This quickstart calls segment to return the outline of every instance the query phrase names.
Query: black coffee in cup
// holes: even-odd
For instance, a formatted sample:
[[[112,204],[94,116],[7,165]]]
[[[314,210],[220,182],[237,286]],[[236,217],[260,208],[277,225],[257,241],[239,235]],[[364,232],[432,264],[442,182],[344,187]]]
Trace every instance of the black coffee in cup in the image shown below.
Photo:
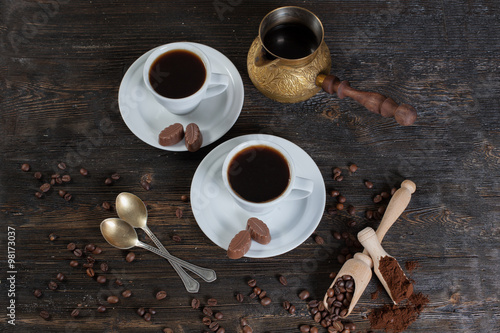
[[[245,200],[256,203],[261,203],[270,201],[280,196],[288,187],[290,180],[290,169],[287,161],[283,154],[274,148],[264,145],[254,145],[246,148],[236,154],[231,160],[228,167],[228,180],[231,187],[239,196]]]
[[[152,64],[149,70],[149,81],[154,90],[163,97],[175,99],[184,98],[192,95],[198,91],[203,85],[207,77],[206,69],[202,60],[198,55],[190,51],[182,49],[169,51],[158,57]]]

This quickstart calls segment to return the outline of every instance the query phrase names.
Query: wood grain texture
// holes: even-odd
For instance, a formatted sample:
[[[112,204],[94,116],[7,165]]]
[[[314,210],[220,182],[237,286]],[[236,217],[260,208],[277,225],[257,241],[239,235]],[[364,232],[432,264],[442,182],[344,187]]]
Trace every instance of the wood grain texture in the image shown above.
[[[212,284],[202,283],[198,297],[203,305],[212,296],[220,302],[214,309],[224,312],[223,326],[230,332],[240,332],[239,319],[245,316],[256,332],[297,332],[300,324],[315,324],[297,293],[309,289],[313,298],[321,299],[330,284],[329,273],[341,269],[336,259],[346,242],[333,239],[333,231],[356,233],[367,226],[377,228],[378,222],[364,218],[365,210],[378,208],[372,198],[409,178],[418,185],[409,206],[384,239],[383,247],[401,263],[416,259],[421,265],[410,276],[415,282],[415,290],[430,296],[430,304],[406,332],[500,332],[499,270],[500,250],[500,34],[500,4],[496,1],[417,0],[371,1],[158,1],[106,0],[100,1],[34,0],[0,2],[0,208],[2,227],[0,234],[0,284],[1,332],[159,332],[169,326],[176,332],[203,332],[202,311],[190,308],[191,298],[166,260],[136,248],[137,261],[127,264],[124,251],[109,247],[99,233],[99,221],[116,214],[101,208],[103,201],[113,203],[117,194],[125,190],[137,194],[148,206],[150,227],[173,255],[216,270],[219,279]],[[311,238],[292,251],[274,258],[230,260],[197,226],[189,204],[180,198],[189,194],[192,176],[201,160],[220,143],[239,135],[268,132],[299,144],[318,165],[328,190],[338,189],[356,209],[356,227],[346,226],[351,218],[345,210],[334,215],[325,213],[316,233],[326,240],[319,246]],[[235,64],[243,79],[246,99],[239,119],[224,137],[195,153],[165,152],[148,146],[132,134],[121,118],[117,103],[118,87],[127,69],[139,56],[157,45],[184,40],[202,43],[220,50]],[[246,56],[262,18],[271,10],[283,5],[298,5],[314,11],[324,23],[325,39],[332,56],[332,73],[357,89],[378,92],[414,106],[419,114],[414,127],[400,127],[395,121],[372,114],[350,99],[341,100],[322,92],[305,102],[285,105],[267,99],[254,88],[246,72]],[[108,284],[102,286],[87,276],[82,268],[70,268],[69,261],[75,258],[65,247],[71,241],[82,247],[91,242],[104,248],[96,259],[109,264]],[[16,229],[16,327],[7,324],[7,231],[9,226]],[[361,333],[370,329],[366,315],[373,309],[391,301],[383,291],[375,301],[370,298],[378,283],[374,277],[350,317]],[[55,187],[43,200],[33,196],[43,182],[32,177],[34,171],[41,171],[45,179],[58,172],[72,175],[72,182]],[[249,298],[248,279],[255,278],[274,301],[268,308]],[[119,293],[126,286],[134,294],[100,314],[95,311],[108,295]],[[134,312],[140,306],[158,310],[151,323],[145,321]],[[47,285],[60,271],[68,277],[54,292]],[[331,167],[341,167],[346,178],[340,183],[331,178]],[[292,316],[282,309],[281,302],[288,299],[299,310]],[[146,174],[152,177],[152,191],[145,191],[139,183]],[[122,178],[109,187],[103,181],[116,171]],[[57,195],[60,187],[74,195],[69,203]],[[159,290],[166,290],[169,297],[158,302],[153,295]],[[51,312],[51,319],[45,322],[38,314],[42,309]],[[351,162],[360,168],[351,176],[346,169]],[[82,307],[80,318],[70,318],[72,309]],[[277,280],[284,273],[289,283],[285,288]],[[31,172],[20,171],[21,163],[30,163]],[[375,183],[371,191],[363,186],[364,179]],[[337,204],[335,199],[327,196],[327,209]],[[61,160],[69,166],[64,172],[56,168]],[[236,302],[235,293],[245,294],[244,303]],[[118,289],[112,282],[119,277],[125,285]],[[32,295],[36,287],[44,292],[40,299]],[[78,171],[83,166],[90,171],[85,178]],[[176,208],[183,209],[183,218],[175,217]],[[48,238],[50,232],[59,235],[52,243]],[[181,236],[182,242],[171,241],[174,234]]]

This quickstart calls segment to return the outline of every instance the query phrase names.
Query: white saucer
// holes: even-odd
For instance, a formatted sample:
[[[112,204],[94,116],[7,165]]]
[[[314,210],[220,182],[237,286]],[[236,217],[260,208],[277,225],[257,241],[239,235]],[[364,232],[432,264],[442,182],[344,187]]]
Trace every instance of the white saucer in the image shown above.
[[[190,194],[192,210],[197,223],[206,236],[217,245],[226,250],[232,238],[240,231],[246,228],[246,221],[253,215],[236,204],[224,186],[222,179],[222,165],[225,157],[232,148],[245,141],[256,139],[263,139],[272,141],[280,145],[288,151],[292,157],[296,166],[297,175],[311,179],[314,183],[313,193],[305,199],[294,201],[285,201],[271,212],[260,217],[269,227],[272,239],[269,244],[263,245],[253,242],[245,257],[262,258],[276,256],[288,252],[303,243],[315,230],[323,215],[326,197],[325,185],[320,171],[315,163],[307,153],[292,142],[275,136],[258,134],[237,137],[227,141],[214,148],[203,160],[198,167],[193,177]]]
[[[202,147],[212,143],[227,133],[236,121],[242,109],[244,97],[244,89],[241,77],[233,63],[224,55],[218,51],[205,45],[196,43],[189,43],[197,46],[207,55],[211,62],[213,72],[227,74],[230,78],[228,88],[219,95],[203,100],[197,108],[188,115],[180,116],[171,114],[156,102],[146,88],[142,77],[143,66],[147,58],[154,50],[150,50],[135,61],[127,71],[123,78],[119,89],[118,100],[121,115],[128,128],[140,139],[151,146],[165,150],[174,151],[187,151],[183,140],[172,146],[161,146],[158,142],[158,135],[164,128],[178,122],[185,126],[192,122],[196,123],[202,132],[203,140]]]

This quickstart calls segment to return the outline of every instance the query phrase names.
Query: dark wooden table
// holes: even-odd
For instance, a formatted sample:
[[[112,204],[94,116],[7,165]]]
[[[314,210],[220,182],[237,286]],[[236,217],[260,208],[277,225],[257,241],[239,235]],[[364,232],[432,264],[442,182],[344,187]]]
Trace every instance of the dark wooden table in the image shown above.
[[[365,219],[365,211],[377,208],[371,198],[411,178],[418,186],[410,205],[384,239],[384,248],[403,264],[416,260],[420,266],[410,274],[416,290],[429,296],[431,302],[406,332],[500,332],[499,282],[500,186],[500,59],[500,4],[493,0],[469,1],[260,1],[238,0],[192,1],[141,1],[119,0],[88,1],[50,0],[42,1],[4,1],[0,3],[0,97],[1,191],[0,273],[1,332],[160,332],[167,326],[178,332],[203,332],[202,311],[190,308],[192,295],[187,293],[172,268],[162,259],[141,249],[134,250],[138,258],[132,263],[125,262],[127,252],[110,247],[99,234],[100,221],[117,213],[101,208],[103,201],[113,203],[118,192],[134,192],[148,204],[150,227],[174,255],[216,270],[219,279],[212,284],[202,283],[197,297],[204,306],[211,297],[217,298],[226,332],[240,332],[239,319],[245,316],[255,332],[297,332],[300,324],[315,324],[297,293],[307,288],[313,298],[321,298],[331,282],[329,274],[341,269],[337,259],[346,241],[333,239],[333,231],[355,234],[366,226],[377,226],[378,221]],[[230,138],[253,133],[271,133],[298,144],[313,158],[323,175],[327,190],[338,189],[357,210],[354,218],[344,210],[331,215],[327,212],[337,201],[327,194],[325,213],[315,233],[326,241],[318,245],[312,237],[288,253],[273,258],[232,260],[203,234],[192,215],[190,203],[181,200],[181,195],[189,195],[191,180],[199,163],[213,149]],[[244,106],[236,123],[221,139],[195,153],[163,151],[149,146],[132,134],[121,118],[117,102],[118,87],[125,72],[138,57],[158,45],[185,40],[206,44],[224,53],[238,68],[245,86]],[[282,105],[263,96],[251,83],[246,70],[246,56],[262,18],[272,9],[286,5],[299,5],[314,11],[325,25],[325,40],[332,54],[332,72],[361,89],[377,91],[417,107],[418,118],[414,126],[404,127],[370,112],[349,99],[341,100],[321,92],[306,102]],[[71,268],[68,263],[76,257],[65,248],[72,241],[80,248],[92,242],[104,250],[95,260],[109,264],[108,283],[101,285],[86,275],[83,267]],[[357,326],[355,332],[366,332],[371,328],[366,314],[390,302],[385,290],[372,300],[378,282],[374,277],[350,318]],[[53,173],[70,174],[72,180],[51,190],[41,200],[34,196],[42,182],[33,176],[37,170],[48,180]],[[246,296],[251,292],[246,283],[253,277],[274,301],[266,308]],[[126,288],[132,290],[133,296],[109,306],[105,298]],[[138,307],[157,309],[150,323],[135,313]],[[67,277],[54,292],[47,287],[61,272]],[[332,167],[342,167],[345,176],[342,182],[332,180]],[[288,314],[280,304],[287,299],[298,308],[295,315]],[[73,194],[69,203],[57,195],[59,188]],[[122,177],[109,186],[103,183],[114,172]],[[153,180],[149,192],[140,185],[144,176]],[[166,290],[168,297],[160,302],[154,298],[158,290]],[[356,162],[359,170],[349,176],[347,166]],[[277,282],[282,273],[289,280],[286,287]],[[364,179],[375,183],[371,191],[363,186]],[[79,318],[69,316],[74,308],[82,309]],[[236,302],[235,293],[245,294],[244,303]],[[38,315],[43,310],[50,312],[48,322]],[[108,306],[106,313],[95,311],[100,304]],[[82,166],[90,173],[85,178],[78,173]],[[20,170],[23,163],[30,163],[30,172]],[[41,289],[43,297],[33,297],[34,289]],[[116,278],[123,280],[123,287],[113,284]],[[67,163],[64,171],[57,169],[60,162]],[[180,235],[181,242],[172,241],[172,235]],[[346,226],[353,218],[356,226]],[[178,207],[184,216],[176,217]],[[14,301],[15,309],[6,308]],[[51,232],[58,238],[50,241]]]

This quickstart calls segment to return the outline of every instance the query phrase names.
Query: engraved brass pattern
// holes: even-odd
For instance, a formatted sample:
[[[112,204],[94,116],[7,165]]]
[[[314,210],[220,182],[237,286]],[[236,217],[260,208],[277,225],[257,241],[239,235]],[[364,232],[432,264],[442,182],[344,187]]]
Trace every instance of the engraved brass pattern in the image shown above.
[[[258,90],[268,97],[279,102],[286,103],[295,103],[307,100],[322,89],[315,84],[318,74],[329,74],[331,67],[331,58],[329,50],[324,41],[322,43],[317,51],[316,55],[308,64],[293,64],[294,61],[279,59],[268,61],[263,64],[255,65],[263,60],[258,58],[262,56],[262,47],[259,38],[256,38],[252,44],[248,53],[247,60],[247,69],[251,80]]]

